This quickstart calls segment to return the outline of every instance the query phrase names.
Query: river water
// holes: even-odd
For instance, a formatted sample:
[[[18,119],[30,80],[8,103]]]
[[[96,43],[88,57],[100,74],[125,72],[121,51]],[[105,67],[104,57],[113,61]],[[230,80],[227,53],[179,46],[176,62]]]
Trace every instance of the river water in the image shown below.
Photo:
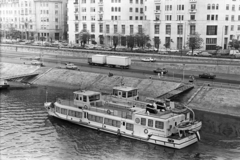
[[[223,160],[240,159],[240,118],[233,117],[196,111],[196,117],[203,121],[203,127],[201,131],[201,141],[186,148],[179,150],[154,145],[122,137],[118,137],[110,134],[82,127],[53,117],[49,117],[43,106],[46,99],[46,91],[44,87],[37,87],[33,88],[12,88],[9,90],[0,92],[1,99],[0,104],[0,160],[46,160],[90,160],[98,159],[117,160],[153,160],[158,159],[165,160],[190,160],[195,159],[208,160]],[[53,101],[56,97],[67,98],[72,98],[72,90],[65,90],[57,88],[48,88],[48,100]]]

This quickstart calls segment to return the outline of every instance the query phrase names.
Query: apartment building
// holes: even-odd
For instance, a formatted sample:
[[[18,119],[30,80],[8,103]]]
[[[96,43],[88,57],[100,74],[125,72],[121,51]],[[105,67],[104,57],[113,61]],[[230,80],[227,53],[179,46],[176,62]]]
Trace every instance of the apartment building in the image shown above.
[[[67,4],[66,0],[0,0],[0,29],[2,33],[6,35],[6,33],[11,27],[21,32],[21,38],[28,39],[32,39],[39,40],[41,36],[46,38],[45,39],[50,41],[53,40],[59,40],[66,39],[67,27],[67,11],[66,4]]]
[[[161,40],[161,49],[165,43],[171,41],[170,48],[175,49],[181,49],[187,47],[186,44],[188,38],[196,32],[200,34],[204,41],[202,48],[209,50],[214,49],[216,45],[222,46],[224,48],[228,48],[228,42],[233,39],[239,39],[240,35],[240,0],[213,0],[209,1],[205,0],[68,0],[68,34],[69,42],[74,43],[79,43],[78,39],[79,33],[84,28],[88,30],[91,35],[91,39],[96,41],[99,44],[111,45],[111,36],[118,34],[121,36],[120,45],[125,45],[124,41],[126,36],[144,30],[144,32],[150,36],[151,42],[154,46],[154,38],[158,36]]]

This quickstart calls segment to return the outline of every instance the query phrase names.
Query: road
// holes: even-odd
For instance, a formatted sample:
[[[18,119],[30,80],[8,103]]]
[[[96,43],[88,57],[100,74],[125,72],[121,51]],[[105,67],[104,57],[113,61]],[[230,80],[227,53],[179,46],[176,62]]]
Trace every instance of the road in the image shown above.
[[[133,73],[138,75],[138,77],[156,77],[157,79],[157,75],[153,72],[153,67],[136,66],[133,64],[130,69],[125,70],[127,69],[112,68],[96,66],[90,66],[87,62],[87,58],[79,57],[64,56],[58,55],[59,56],[49,54],[45,54],[42,58],[44,64],[50,67],[64,67],[64,63],[71,62],[80,67],[82,71],[94,72],[99,73],[106,73],[110,72],[118,75],[125,76],[131,76]],[[195,80],[199,82],[203,81],[206,82],[211,83],[216,82],[221,83],[240,84],[240,75],[222,74],[218,73],[217,78],[213,80],[211,79],[202,79],[198,78],[198,74],[201,72],[194,71],[190,71],[179,69],[168,69],[168,74],[164,75],[165,77],[172,78],[188,79],[190,75],[195,75]],[[4,62],[22,63],[30,64],[31,62],[30,60],[34,58],[35,57],[39,57],[39,53],[25,53],[10,51],[6,52],[2,52],[1,55],[1,60]],[[173,61],[169,61],[169,63],[180,63]],[[144,63],[152,63],[150,62],[141,62]],[[160,61],[156,62],[154,63],[160,63],[158,62]]]

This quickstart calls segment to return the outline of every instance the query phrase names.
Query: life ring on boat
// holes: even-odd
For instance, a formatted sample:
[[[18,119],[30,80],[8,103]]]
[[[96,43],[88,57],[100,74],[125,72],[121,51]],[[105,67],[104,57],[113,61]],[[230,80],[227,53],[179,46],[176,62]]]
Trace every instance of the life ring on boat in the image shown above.
[[[86,106],[85,104],[84,109],[88,109],[87,104]]]
[[[146,128],[144,131],[145,134],[148,134],[148,130]]]
[[[106,111],[108,112],[106,113],[111,114],[111,111],[109,110]]]

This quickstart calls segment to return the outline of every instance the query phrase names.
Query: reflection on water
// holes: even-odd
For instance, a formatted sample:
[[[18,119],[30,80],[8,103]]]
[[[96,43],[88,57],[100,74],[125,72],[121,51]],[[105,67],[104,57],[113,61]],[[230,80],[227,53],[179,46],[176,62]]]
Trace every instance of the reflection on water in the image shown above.
[[[49,117],[42,106],[46,98],[46,90],[40,87],[38,88],[12,89],[8,91],[1,91],[0,112],[0,149],[1,155],[0,159],[9,159],[13,160],[26,159],[38,159],[42,160],[49,159],[53,160],[80,159],[105,159],[114,160],[129,159],[133,160],[144,159],[175,159],[179,160],[192,159],[238,159],[240,156],[240,143],[239,134],[240,122],[238,118],[197,111],[196,112],[196,117],[203,121],[203,127],[201,133],[202,139],[200,142],[181,150],[177,150],[173,149],[146,143],[113,135],[82,127],[53,117]],[[48,88],[48,100],[52,101],[57,97],[68,98],[72,98],[72,90],[65,90],[54,88]]]

